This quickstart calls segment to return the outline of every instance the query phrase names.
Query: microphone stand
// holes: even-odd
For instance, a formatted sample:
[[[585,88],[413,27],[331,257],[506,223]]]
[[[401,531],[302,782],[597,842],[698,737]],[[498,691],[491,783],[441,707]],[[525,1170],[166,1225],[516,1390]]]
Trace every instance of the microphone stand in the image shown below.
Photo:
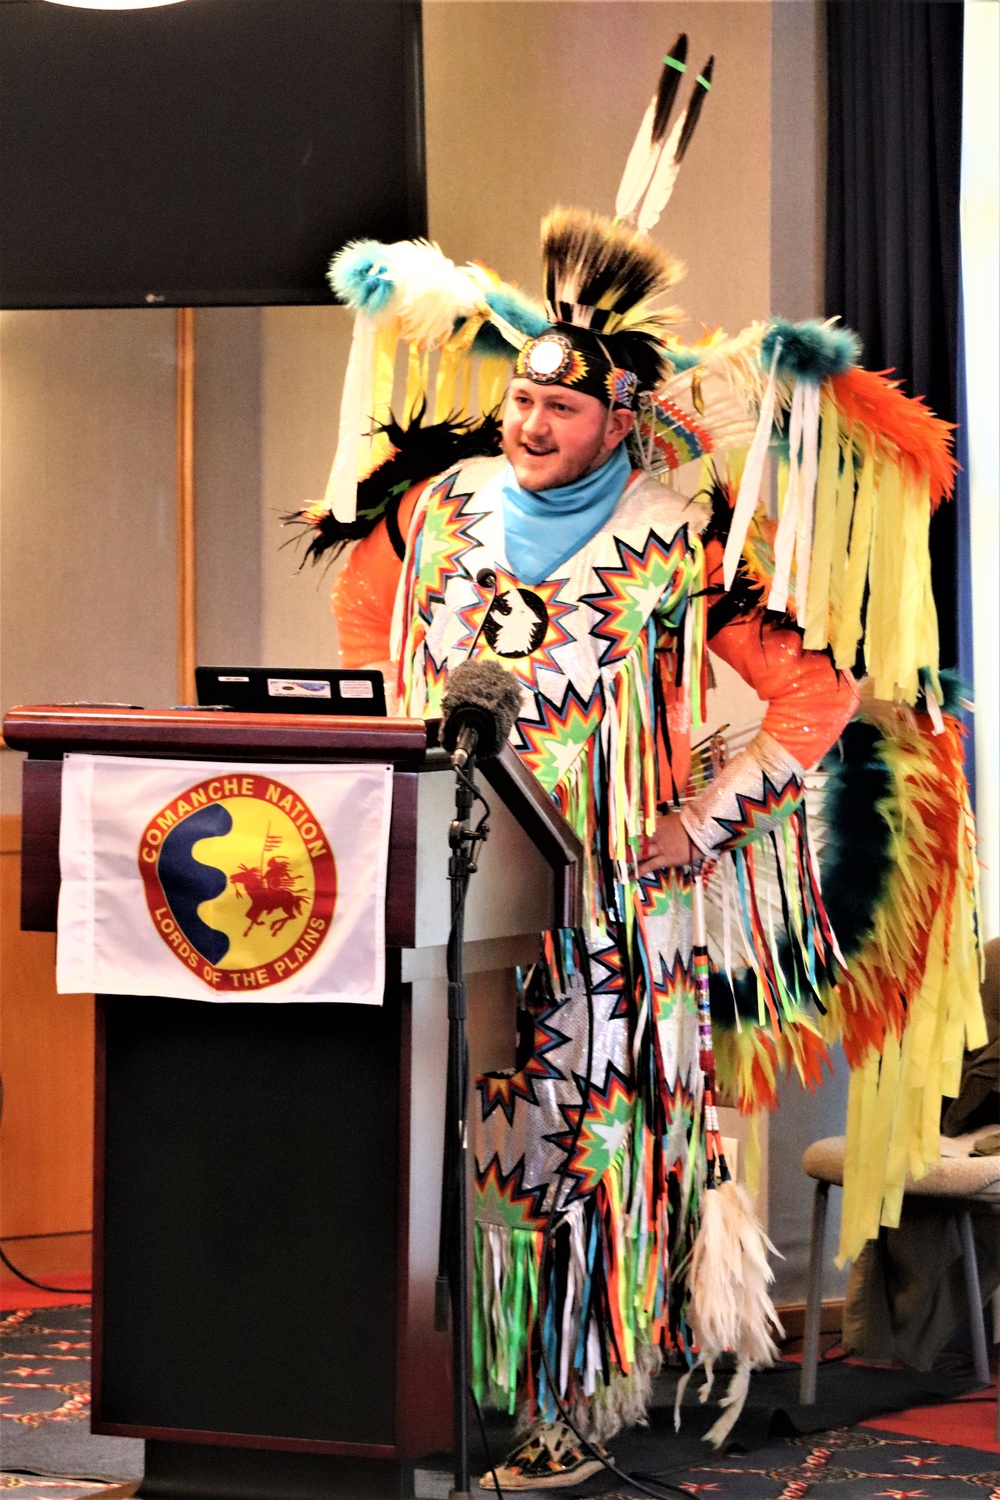
[[[468,1180],[468,1006],[463,959],[465,903],[470,875],[476,872],[479,846],[488,836],[489,807],[475,786],[475,754],[469,756],[464,770],[456,768],[456,812],[449,831],[449,879],[451,886],[451,925],[447,949],[448,1047],[444,1153],[438,1274],[435,1293],[435,1328],[446,1331],[450,1299],[452,1331],[454,1487],[449,1500],[470,1500],[468,1395],[470,1380],[470,1305],[468,1263],[469,1207]],[[485,812],[476,827],[469,826],[475,800],[482,802]]]

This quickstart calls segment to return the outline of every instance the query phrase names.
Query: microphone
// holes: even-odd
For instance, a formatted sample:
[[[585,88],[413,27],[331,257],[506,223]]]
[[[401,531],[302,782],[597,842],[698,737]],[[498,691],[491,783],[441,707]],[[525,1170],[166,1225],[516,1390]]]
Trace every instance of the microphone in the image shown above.
[[[451,671],[442,701],[442,742],[451,755],[453,768],[463,770],[473,754],[484,760],[498,753],[509,736],[521,708],[523,687],[514,676],[493,661],[462,661]]]

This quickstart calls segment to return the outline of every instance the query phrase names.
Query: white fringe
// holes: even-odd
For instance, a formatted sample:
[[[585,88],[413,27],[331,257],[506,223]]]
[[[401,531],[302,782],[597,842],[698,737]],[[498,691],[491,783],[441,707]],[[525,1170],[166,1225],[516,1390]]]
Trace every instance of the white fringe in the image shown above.
[[[659,1373],[662,1363],[661,1351],[649,1345],[637,1343],[632,1368],[628,1375],[612,1369],[610,1385],[598,1380],[592,1397],[579,1396],[569,1410],[574,1423],[581,1433],[591,1441],[605,1443],[626,1427],[648,1425],[648,1410],[652,1395],[652,1379]]]
[[[700,1353],[697,1363],[679,1380],[675,1403],[675,1430],[679,1430],[681,1402],[691,1375],[701,1366],[706,1370],[706,1382],[699,1395],[706,1402],[714,1378],[714,1362],[727,1350],[737,1354],[737,1367],[721,1404],[726,1410],[704,1438],[715,1446],[721,1445],[738,1418],[745,1402],[752,1368],[771,1365],[779,1353],[772,1337],[772,1328],[780,1338],[784,1334],[768,1290],[774,1279],[767,1253],[778,1253],[760,1226],[747,1189],[731,1180],[705,1192],[701,1206],[701,1222],[692,1252],[689,1282],[691,1298],[689,1322]]]

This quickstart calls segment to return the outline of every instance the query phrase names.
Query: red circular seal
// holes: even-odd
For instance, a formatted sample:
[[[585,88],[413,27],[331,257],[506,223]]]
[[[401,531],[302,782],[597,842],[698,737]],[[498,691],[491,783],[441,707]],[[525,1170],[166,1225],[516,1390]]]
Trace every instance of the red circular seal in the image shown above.
[[[160,937],[182,964],[214,991],[254,994],[292,980],[320,948],[332,923],[337,893],[336,863],[320,821],[297,793],[273,777],[236,771],[208,778],[184,790],[150,819],[139,841],[138,860],[150,916]]]

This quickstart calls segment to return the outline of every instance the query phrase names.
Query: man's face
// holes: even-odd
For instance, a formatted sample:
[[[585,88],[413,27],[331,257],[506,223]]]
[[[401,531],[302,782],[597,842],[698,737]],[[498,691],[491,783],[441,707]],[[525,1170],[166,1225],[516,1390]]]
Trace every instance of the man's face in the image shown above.
[[[505,406],[503,422],[503,448],[521,487],[536,492],[568,485],[603,465],[632,425],[632,413],[620,408],[610,411],[596,397],[557,385],[542,385],[521,376],[513,379]]]

